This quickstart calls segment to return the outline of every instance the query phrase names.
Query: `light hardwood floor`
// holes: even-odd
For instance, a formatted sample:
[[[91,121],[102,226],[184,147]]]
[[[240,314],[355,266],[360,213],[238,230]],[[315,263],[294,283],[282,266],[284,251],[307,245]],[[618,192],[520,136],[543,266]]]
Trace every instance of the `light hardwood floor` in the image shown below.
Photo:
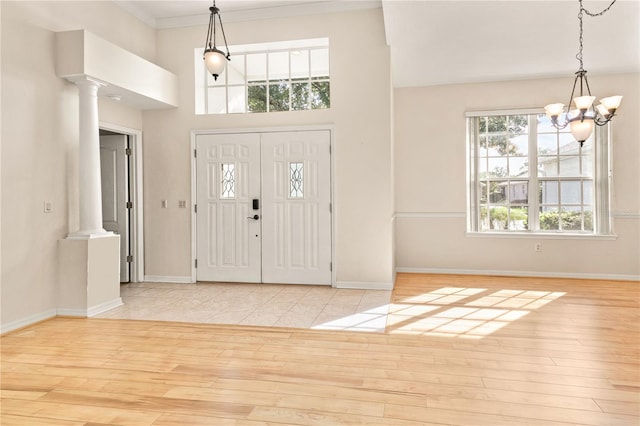
[[[469,425],[638,425],[640,420],[640,331],[639,284],[635,282],[399,274],[389,309],[388,324],[385,334],[284,328],[107,319],[54,319],[2,336],[1,425],[263,425],[272,424],[337,425],[365,424],[402,425],[446,424]]]

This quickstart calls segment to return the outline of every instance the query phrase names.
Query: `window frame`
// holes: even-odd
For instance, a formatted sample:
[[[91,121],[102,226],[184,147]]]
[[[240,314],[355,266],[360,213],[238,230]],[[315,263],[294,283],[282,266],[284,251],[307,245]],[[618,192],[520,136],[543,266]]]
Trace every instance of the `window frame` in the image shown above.
[[[545,113],[543,108],[521,109],[474,111],[465,113],[466,125],[466,143],[467,205],[466,212],[468,236],[528,237],[569,239],[576,238],[594,238],[615,239],[611,210],[611,188],[612,182],[611,151],[612,131],[611,124],[604,126],[594,126],[593,154],[593,231],[555,230],[539,230],[539,212],[541,203],[536,196],[530,195],[527,203],[529,223],[533,222],[537,229],[519,230],[496,230],[492,229],[482,230],[480,224],[481,205],[480,200],[481,193],[480,186],[482,180],[479,177],[479,119],[483,117],[498,116],[527,115],[530,127],[527,158],[530,164],[537,164],[538,159],[537,140],[537,129],[531,136],[531,124],[536,115]],[[540,181],[546,180],[539,178],[538,173],[529,173],[527,180],[529,187],[529,194],[536,193]],[[576,180],[574,176],[568,177],[556,176],[549,180],[561,182]],[[511,176],[504,179],[512,180]],[[523,180],[518,177],[514,180]]]

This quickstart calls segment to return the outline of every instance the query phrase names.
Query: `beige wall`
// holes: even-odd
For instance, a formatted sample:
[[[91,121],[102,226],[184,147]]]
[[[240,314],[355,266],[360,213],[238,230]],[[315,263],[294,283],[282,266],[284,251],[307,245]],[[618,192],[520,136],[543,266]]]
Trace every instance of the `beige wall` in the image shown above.
[[[385,41],[381,9],[309,17],[300,17],[225,24],[225,31],[230,44],[240,44],[323,37],[330,38],[331,86],[331,108],[327,110],[284,112],[264,114],[242,114],[199,116],[194,115],[194,86],[193,49],[202,45],[206,27],[169,29],[158,32],[158,64],[179,76],[180,108],[175,110],[147,111],[143,114],[145,138],[145,275],[170,277],[191,277],[191,210],[177,208],[178,200],[190,200],[191,182],[190,130],[207,129],[238,129],[327,124],[335,127],[333,152],[335,164],[335,213],[337,221],[336,266],[338,284],[359,283],[391,284],[393,275],[392,222],[393,209],[391,155],[391,86],[389,53]],[[169,208],[161,209],[161,199],[169,200]]]
[[[402,270],[419,270],[475,272],[507,272],[594,277],[638,278],[640,274],[640,132],[638,118],[640,114],[640,76],[634,74],[589,77],[593,93],[601,97],[614,94],[624,94],[623,104],[613,124],[613,205],[615,240],[589,239],[540,239],[505,237],[466,237],[466,148],[465,111],[539,107],[568,95],[571,88],[572,78],[396,89],[395,98],[396,256],[397,266]],[[542,242],[543,251],[537,254],[533,250],[535,242]]]
[[[54,32],[84,28],[151,61],[155,56],[155,32],[127,14],[111,2],[15,2],[1,1],[2,71],[2,164],[1,168],[2,202],[2,238],[1,242],[2,264],[1,321],[4,329],[6,324],[34,320],[55,314],[58,265],[57,240],[65,237],[72,222],[77,221],[77,187],[78,99],[76,87],[55,76]],[[133,128],[142,128],[142,116],[140,111],[100,100],[100,120]],[[52,201],[53,213],[43,214],[44,200]]]

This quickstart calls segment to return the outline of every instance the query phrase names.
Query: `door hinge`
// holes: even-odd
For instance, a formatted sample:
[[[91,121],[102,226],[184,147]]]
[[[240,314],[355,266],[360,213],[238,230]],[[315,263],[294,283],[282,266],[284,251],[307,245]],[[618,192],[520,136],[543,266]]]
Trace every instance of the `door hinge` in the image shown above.
[[[198,266],[198,262],[197,259],[195,259],[194,264],[195,268],[199,267]]]
[[[126,204],[126,208],[128,209],[132,209],[133,205],[134,204],[130,201],[127,201]]]
[[[329,154],[333,153],[332,152],[332,148],[330,144],[329,146]]]
[[[332,266],[332,262],[330,262],[330,271],[334,270],[333,269]]]
[[[133,261],[133,257],[132,255],[128,255],[126,259],[127,264],[128,263],[132,263]]]
[[[329,206],[329,212],[332,213],[332,203],[330,203]]]
[[[198,150],[194,149],[194,158],[197,158],[197,151]]]
[[[194,213],[197,213],[197,204],[194,204]]]
[[[125,154],[126,156],[130,156],[132,155],[132,151],[131,148],[126,148],[125,150]]]

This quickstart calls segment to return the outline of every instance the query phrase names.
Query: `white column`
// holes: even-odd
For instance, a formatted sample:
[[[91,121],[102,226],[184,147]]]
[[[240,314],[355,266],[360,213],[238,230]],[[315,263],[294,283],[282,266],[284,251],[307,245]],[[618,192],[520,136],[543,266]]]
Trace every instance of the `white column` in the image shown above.
[[[97,91],[102,84],[85,77],[74,82],[79,89],[79,223],[79,231],[73,235],[77,237],[108,234],[103,228],[102,221],[101,179],[100,162],[99,127]]]

